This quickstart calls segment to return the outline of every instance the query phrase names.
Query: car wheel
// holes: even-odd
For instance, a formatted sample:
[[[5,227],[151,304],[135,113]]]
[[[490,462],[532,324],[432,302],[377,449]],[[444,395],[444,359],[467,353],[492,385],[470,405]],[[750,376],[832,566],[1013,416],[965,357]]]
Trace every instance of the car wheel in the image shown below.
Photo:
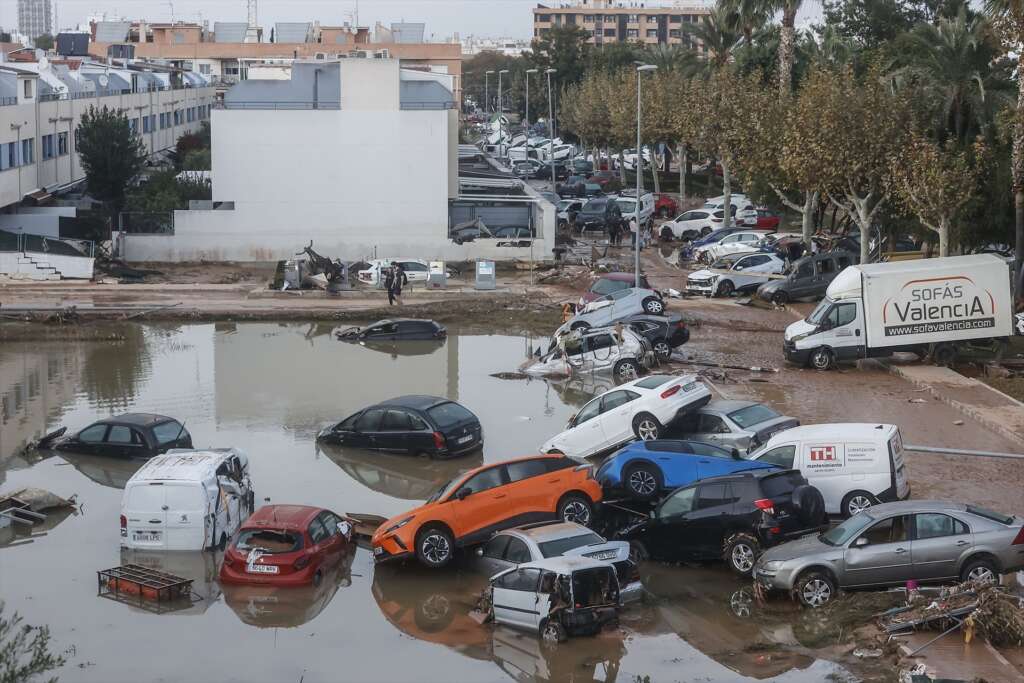
[[[544,625],[542,631],[542,642],[547,647],[553,647],[567,640],[567,634],[565,628],[557,621],[549,619]]]
[[[558,505],[557,514],[558,518],[565,522],[573,522],[585,526],[589,526],[592,520],[593,512],[593,506],[590,500],[581,495],[576,494],[572,494],[565,497]]]
[[[672,350],[672,346],[665,341],[660,341],[654,344],[653,349],[657,357],[663,360],[668,360],[671,356]]]
[[[635,565],[639,565],[642,562],[649,560],[650,556],[646,547],[641,541],[629,541],[629,558]]]
[[[771,297],[771,302],[778,306],[782,306],[789,302],[789,297],[787,293],[782,291],[778,291],[773,293]]]
[[[640,367],[636,360],[632,359],[625,359],[617,362],[614,367],[614,373],[617,378],[623,381],[627,381],[638,377],[640,373]]]
[[[992,560],[985,558],[980,558],[968,562],[964,567],[961,573],[961,582],[965,582],[970,581],[985,584],[999,584],[999,573],[997,568]]]
[[[653,464],[641,463],[632,466],[626,472],[624,478],[625,486],[632,496],[640,500],[650,500],[656,497],[662,486],[660,471]]]
[[[452,560],[454,542],[451,533],[442,527],[432,526],[423,530],[417,535],[416,548],[416,555],[420,562],[429,568],[440,568],[445,566]]]
[[[723,558],[733,572],[740,576],[749,577],[756,561],[761,552],[760,542],[753,534],[741,532],[732,535],[726,539],[723,551]]]
[[[810,365],[816,369],[824,371],[829,370],[834,366],[834,356],[831,350],[826,347],[819,347],[813,351],[810,357]]]
[[[448,597],[442,594],[433,594],[418,603],[414,618],[417,627],[428,633],[437,633],[449,626],[454,617],[454,610]]]
[[[640,413],[633,419],[633,430],[636,437],[641,440],[646,441],[655,440],[659,438],[663,428],[657,418],[648,413]]]
[[[654,297],[649,297],[643,301],[642,306],[647,313],[653,315],[660,315],[664,313],[665,307],[664,302]]]
[[[711,228],[707,226],[706,226],[702,228],[701,229],[700,233],[701,237],[705,237],[711,233]]]
[[[956,348],[952,344],[944,343],[936,346],[932,354],[933,361],[935,365],[943,367],[949,367],[955,364],[957,356]]]
[[[841,506],[841,512],[844,517],[848,518],[871,507],[876,502],[873,496],[869,493],[865,491],[855,491],[846,495],[843,500]]]
[[[570,329],[573,330],[584,330],[589,329],[590,326],[589,323],[582,321],[578,321],[571,324]]]
[[[835,597],[836,587],[834,580],[824,572],[810,571],[800,576],[794,586],[794,590],[799,600],[804,606],[812,608],[822,607]]]
[[[717,295],[723,297],[727,297],[731,296],[735,289],[734,284],[729,280],[723,280],[718,286],[717,291]]]

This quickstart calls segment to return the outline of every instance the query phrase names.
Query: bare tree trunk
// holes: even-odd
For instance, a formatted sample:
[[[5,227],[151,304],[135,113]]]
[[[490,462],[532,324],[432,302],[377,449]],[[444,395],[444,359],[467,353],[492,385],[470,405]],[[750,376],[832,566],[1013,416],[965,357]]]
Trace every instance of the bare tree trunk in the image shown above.
[[[680,212],[683,208],[683,204],[686,200],[686,172],[688,152],[686,144],[680,144],[678,147],[678,160],[679,176]]]
[[[805,192],[805,199],[802,211],[802,240],[809,251],[812,242],[811,238],[814,232],[814,222],[819,196],[818,192]]]
[[[944,257],[949,256],[950,245],[949,244],[949,223],[947,218],[943,217],[940,221],[936,232],[938,233],[939,241],[939,256]]]
[[[792,87],[792,72],[794,57],[794,43],[796,7],[794,0],[788,0],[783,10],[782,24],[779,47],[779,80],[780,96],[785,97],[789,95]]]
[[[652,147],[651,158],[653,190],[655,194],[661,194],[660,181],[658,170],[658,155],[654,152]]]
[[[1020,299],[1024,298],[1024,87],[1018,78],[1017,118],[1014,126],[1012,148],[1012,181],[1014,197],[1015,237],[1015,249],[1016,297]]]
[[[624,161],[623,150],[620,148],[618,155],[618,162],[619,168],[620,182],[623,188],[627,187],[626,186],[626,177]]]
[[[731,227],[731,181],[729,165],[723,156],[721,163],[723,170],[723,227]]]

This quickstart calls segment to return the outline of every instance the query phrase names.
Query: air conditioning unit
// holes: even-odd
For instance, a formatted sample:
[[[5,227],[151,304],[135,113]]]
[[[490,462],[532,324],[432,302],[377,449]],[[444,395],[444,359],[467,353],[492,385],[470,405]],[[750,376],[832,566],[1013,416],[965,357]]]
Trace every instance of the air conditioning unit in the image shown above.
[[[325,60],[326,58],[326,54],[322,52],[316,52],[314,58],[316,60]]]
[[[390,55],[388,49],[380,49],[375,52],[374,57],[378,59],[389,59]]]
[[[349,52],[349,56],[353,58],[370,58],[370,54],[364,50],[354,50]]]

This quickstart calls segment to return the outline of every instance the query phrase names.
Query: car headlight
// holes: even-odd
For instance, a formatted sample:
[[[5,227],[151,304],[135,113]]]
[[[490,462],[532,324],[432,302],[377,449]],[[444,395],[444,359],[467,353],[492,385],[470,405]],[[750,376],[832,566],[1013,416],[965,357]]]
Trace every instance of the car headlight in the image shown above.
[[[795,335],[789,339],[790,342],[795,343],[804,339],[808,337],[816,331],[807,332]]]
[[[781,561],[768,561],[760,565],[760,569],[764,571],[773,572],[778,572],[782,567],[784,563]]]
[[[410,517],[405,518],[397,523],[387,528],[384,533],[387,534],[391,533],[403,527],[413,520],[413,516],[408,516]]]

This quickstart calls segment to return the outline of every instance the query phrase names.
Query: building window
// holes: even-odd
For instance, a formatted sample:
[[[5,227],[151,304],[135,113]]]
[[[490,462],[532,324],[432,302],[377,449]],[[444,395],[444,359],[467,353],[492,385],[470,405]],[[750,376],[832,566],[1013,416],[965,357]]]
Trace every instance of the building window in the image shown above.
[[[595,19],[593,15],[584,15],[583,19],[584,23],[593,23]]]
[[[638,23],[640,19],[638,15],[634,14],[629,14],[631,15],[628,15],[627,21],[631,23]]]
[[[616,30],[614,29],[605,29],[603,35],[606,37],[615,37],[616,35]]]
[[[576,25],[577,15],[571,14],[567,14],[569,15],[565,15],[565,25]]]
[[[681,23],[682,19],[681,15],[670,15],[669,19],[670,23]]]
[[[17,142],[9,142],[11,143],[0,144],[0,171],[18,166],[17,147]]]
[[[602,36],[602,31],[599,29],[594,29],[593,34],[594,38],[600,38],[601,34]]]
[[[639,33],[638,29],[627,29],[626,33],[626,37],[629,38],[637,38],[639,37]]]
[[[144,116],[142,119],[143,129],[143,133],[149,133],[151,129],[150,120],[148,116]]]
[[[24,165],[34,163],[34,138],[30,138],[28,139],[22,140],[22,147],[21,164]]]
[[[33,96],[33,89],[31,80],[26,79],[24,82],[24,86],[23,90],[25,99],[31,99]]]
[[[68,132],[59,132],[57,139],[57,155],[62,156],[68,154]]]
[[[536,21],[542,23],[549,23],[551,20],[551,16],[547,14],[538,14]]]
[[[211,64],[199,64],[199,70],[200,74],[207,75],[211,73]]]
[[[656,29],[647,29],[646,34],[647,38],[657,38],[658,36],[658,30]]]
[[[138,131],[138,118],[134,118],[129,120],[129,126],[130,132],[134,134]],[[77,131],[76,129],[76,150],[77,148]]]
[[[562,23],[562,15],[558,14],[560,15],[554,15],[554,21],[556,25],[556,26],[560,26]]]
[[[54,137],[52,134],[42,135],[42,156],[43,160],[51,159],[54,155]]]
[[[681,30],[679,29],[670,29],[669,32],[669,36],[673,38],[681,38]]]
[[[185,42],[184,34],[181,32],[174,32],[173,39],[175,44],[181,44]]]
[[[609,22],[615,22],[617,18],[613,15],[604,15],[604,21]]]

